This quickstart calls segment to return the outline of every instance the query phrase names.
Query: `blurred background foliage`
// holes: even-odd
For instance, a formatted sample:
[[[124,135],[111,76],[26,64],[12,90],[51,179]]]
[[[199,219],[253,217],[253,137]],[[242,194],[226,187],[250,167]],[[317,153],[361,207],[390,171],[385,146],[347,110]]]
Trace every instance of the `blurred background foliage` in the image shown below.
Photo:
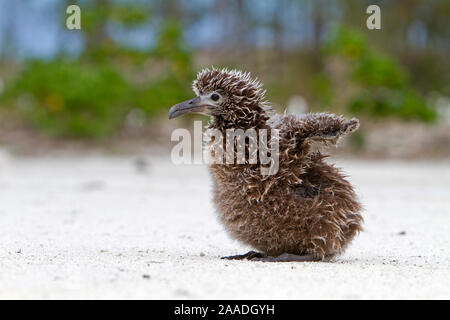
[[[344,112],[350,112],[357,115],[364,114],[375,118],[390,117],[396,117],[407,120],[416,119],[426,122],[436,121],[436,111],[425,102],[425,97],[411,86],[409,72],[395,58],[388,54],[382,53],[370,48],[365,37],[359,32],[339,27],[325,44],[324,49],[326,56],[344,60],[340,61],[348,66],[348,74],[344,78],[346,84],[357,88],[352,96],[344,104],[345,108]],[[333,101],[332,86],[326,88],[330,106]],[[329,82],[325,76],[325,81]]]
[[[283,111],[293,97],[303,97],[309,111],[327,111],[357,116],[373,121],[388,119],[436,123],[441,117],[435,103],[437,98],[450,96],[449,73],[449,29],[450,1],[441,0],[424,1],[408,0],[402,1],[248,0],[153,0],[31,1],[23,0],[13,1],[0,0],[0,85],[0,123],[12,117],[21,121],[27,126],[55,137],[92,139],[111,138],[130,127],[144,127],[156,119],[161,122],[170,106],[192,96],[191,83],[197,71],[204,67],[214,65],[248,70],[259,76],[268,89],[268,98],[279,111]],[[366,7],[377,3],[381,8],[382,30],[367,30],[366,25]],[[81,8],[81,30],[66,30],[66,6],[77,3]]]

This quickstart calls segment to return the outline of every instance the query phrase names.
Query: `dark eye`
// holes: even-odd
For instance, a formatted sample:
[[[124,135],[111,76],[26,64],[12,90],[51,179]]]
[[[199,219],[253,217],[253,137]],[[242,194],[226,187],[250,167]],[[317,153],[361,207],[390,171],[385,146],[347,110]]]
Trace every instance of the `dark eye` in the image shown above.
[[[214,93],[214,94],[211,95],[211,99],[214,101],[218,101],[220,97],[219,95]]]

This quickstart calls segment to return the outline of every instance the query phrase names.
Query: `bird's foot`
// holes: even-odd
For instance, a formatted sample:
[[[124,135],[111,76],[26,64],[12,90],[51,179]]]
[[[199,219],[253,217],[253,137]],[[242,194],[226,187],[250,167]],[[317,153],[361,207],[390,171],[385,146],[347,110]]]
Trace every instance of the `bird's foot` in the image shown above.
[[[322,259],[316,256],[310,254],[302,255],[298,255],[286,253],[284,253],[280,255],[275,257],[255,257],[251,259],[251,261],[270,262],[309,262],[318,261],[322,260]]]
[[[246,259],[248,260],[252,260],[256,258],[263,258],[264,256],[263,254],[255,251],[250,251],[246,253],[241,255],[228,256],[220,258],[222,259],[231,260],[242,260]]]

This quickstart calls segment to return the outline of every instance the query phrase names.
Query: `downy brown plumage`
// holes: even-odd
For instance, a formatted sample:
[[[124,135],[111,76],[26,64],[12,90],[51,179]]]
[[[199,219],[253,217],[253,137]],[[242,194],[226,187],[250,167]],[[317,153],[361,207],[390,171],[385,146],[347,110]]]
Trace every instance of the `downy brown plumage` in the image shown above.
[[[347,120],[341,116],[325,113],[313,113],[302,115],[286,115],[274,114],[265,99],[265,93],[257,80],[252,80],[249,74],[238,71],[212,68],[201,71],[193,83],[193,89],[198,97],[171,107],[169,119],[191,111],[211,115],[210,127],[224,132],[228,129],[279,129],[279,170],[273,175],[262,175],[260,163],[254,164],[209,164],[213,182],[214,203],[221,221],[225,226],[231,236],[258,250],[243,255],[224,257],[230,259],[248,259],[260,261],[304,261],[327,260],[343,252],[355,235],[362,230],[361,206],[352,187],[340,170],[325,161],[326,155],[317,146],[325,146],[336,145],[341,137],[358,129],[360,122],[356,119]]]

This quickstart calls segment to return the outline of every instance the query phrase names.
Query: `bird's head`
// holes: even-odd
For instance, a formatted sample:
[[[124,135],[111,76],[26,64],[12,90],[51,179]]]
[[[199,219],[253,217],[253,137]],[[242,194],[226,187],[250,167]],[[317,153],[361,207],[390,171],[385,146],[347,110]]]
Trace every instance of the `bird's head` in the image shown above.
[[[211,126],[219,129],[238,128],[246,129],[259,126],[265,123],[268,118],[266,113],[270,108],[265,101],[265,93],[260,82],[256,79],[251,79],[250,74],[235,70],[219,69],[211,68],[213,69],[205,69],[199,73],[192,86],[197,97],[180,103],[173,106],[169,112],[169,119],[174,118],[187,113],[199,113],[211,116],[212,118]]]

